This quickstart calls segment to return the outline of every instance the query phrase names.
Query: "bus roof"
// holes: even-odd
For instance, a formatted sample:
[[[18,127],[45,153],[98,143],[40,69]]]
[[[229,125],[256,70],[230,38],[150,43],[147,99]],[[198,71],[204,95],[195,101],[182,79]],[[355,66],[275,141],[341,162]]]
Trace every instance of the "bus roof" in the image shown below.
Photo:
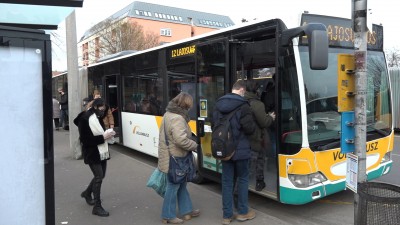
[[[108,60],[104,60],[104,61],[89,65],[88,68],[92,67],[111,62],[136,55],[138,55],[157,50],[184,43],[191,42],[202,38],[211,36],[223,33],[242,28],[250,26],[257,24],[260,24],[269,21],[278,20],[280,19],[267,19],[267,20],[247,22],[242,24],[236,25],[226,28],[213,31],[193,37],[183,39],[178,41],[165,44],[155,47],[140,51],[135,52],[118,57],[113,58]]]

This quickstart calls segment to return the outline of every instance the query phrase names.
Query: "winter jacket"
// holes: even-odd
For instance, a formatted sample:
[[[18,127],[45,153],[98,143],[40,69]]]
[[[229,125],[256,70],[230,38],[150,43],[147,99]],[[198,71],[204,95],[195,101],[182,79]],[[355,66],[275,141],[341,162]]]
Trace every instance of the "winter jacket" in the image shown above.
[[[239,95],[232,93],[230,93],[225,95],[218,99],[215,105],[215,109],[213,113],[213,125],[218,123],[219,114],[227,114],[239,107],[240,108],[231,119],[231,124],[233,131],[234,138],[238,140],[238,145],[234,155],[232,156],[231,160],[238,160],[249,159],[251,156],[251,149],[250,142],[247,136],[251,134],[255,131],[255,124],[250,106],[246,99],[245,99]]]
[[[60,118],[60,105],[57,99],[54,98],[52,99],[53,103],[53,118]]]
[[[68,108],[68,95],[65,93],[61,95],[61,98],[59,102],[61,106],[62,111],[63,110],[67,110]]]
[[[101,162],[98,147],[96,147],[100,144],[106,143],[105,142],[103,135],[94,135],[89,125],[89,118],[94,112],[93,108],[86,111],[82,111],[74,120],[74,124],[78,124],[78,128],[80,137],[80,140],[82,144],[82,152],[85,164],[96,164]],[[98,119],[100,123],[104,130],[104,124],[102,119]]]
[[[192,135],[192,131],[188,124],[189,118],[187,114],[187,110],[182,109],[171,102],[170,102],[166,110],[168,111],[164,115],[159,134],[158,164],[159,170],[165,173],[168,173],[169,165],[169,158],[170,154],[179,157],[183,157],[187,155],[189,151],[196,151],[198,145],[195,141],[191,139]],[[168,139],[169,145],[167,146],[165,137],[169,138]]]
[[[250,135],[250,139],[252,150],[257,151],[261,150],[262,148],[266,149],[265,148],[270,145],[269,135],[267,129],[273,122],[273,118],[266,113],[264,103],[260,101],[258,97],[255,93],[247,92],[245,94],[245,99],[249,100],[250,105],[256,124],[257,125],[254,133]]]

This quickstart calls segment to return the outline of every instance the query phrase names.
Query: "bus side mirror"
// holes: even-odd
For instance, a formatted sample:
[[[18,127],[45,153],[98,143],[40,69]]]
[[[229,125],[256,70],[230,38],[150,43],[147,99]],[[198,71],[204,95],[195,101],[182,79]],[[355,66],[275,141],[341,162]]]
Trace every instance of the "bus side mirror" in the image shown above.
[[[314,70],[323,70],[327,69],[328,65],[328,45],[329,47],[327,31],[325,30],[313,30],[310,35],[308,39],[309,53],[310,68]]]
[[[290,44],[291,40],[296,37],[301,37],[306,35],[308,48],[309,48],[309,58],[310,68],[314,70],[323,70],[327,69],[328,65],[328,46],[329,48],[328,36],[326,26],[320,23],[310,23],[303,26],[285,30],[282,33],[282,46],[286,46]]]

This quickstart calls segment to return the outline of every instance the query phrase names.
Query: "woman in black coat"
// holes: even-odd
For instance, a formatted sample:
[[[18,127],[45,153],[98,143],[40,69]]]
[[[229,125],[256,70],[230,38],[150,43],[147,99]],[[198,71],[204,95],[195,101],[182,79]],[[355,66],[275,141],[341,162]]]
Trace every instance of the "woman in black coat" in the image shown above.
[[[80,140],[82,144],[82,151],[84,159],[84,163],[88,164],[94,176],[86,190],[81,193],[81,197],[85,198],[86,202],[90,205],[94,205],[92,214],[105,217],[110,215],[109,213],[103,209],[100,198],[101,186],[103,178],[105,177],[107,165],[107,161],[110,157],[108,147],[107,139],[112,138],[115,132],[110,129],[105,131],[103,120],[101,119],[105,111],[105,106],[104,99],[94,99],[92,107],[88,111],[80,113],[74,121],[78,126],[80,136]],[[92,199],[92,194],[93,192],[94,199]]]

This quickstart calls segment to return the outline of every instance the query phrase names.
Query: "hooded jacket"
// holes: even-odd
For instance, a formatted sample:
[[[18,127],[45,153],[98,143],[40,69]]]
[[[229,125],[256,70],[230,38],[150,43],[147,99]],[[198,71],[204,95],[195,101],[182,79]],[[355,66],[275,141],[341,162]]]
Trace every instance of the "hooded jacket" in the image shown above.
[[[250,106],[246,99],[245,99],[239,95],[232,93],[230,93],[223,96],[217,100],[213,114],[213,124],[217,124],[220,117],[220,114],[227,114],[239,107],[240,108],[231,119],[231,124],[234,136],[238,140],[238,144],[234,154],[230,160],[238,160],[249,159],[251,156],[251,149],[250,142],[247,136],[251,134],[255,131],[255,124]]]
[[[245,93],[245,98],[249,101],[252,112],[257,126],[256,127],[255,131],[252,135],[251,133],[250,139],[252,150],[256,151],[260,151],[264,146],[264,148],[270,145],[269,135],[267,129],[270,125],[271,126],[274,121],[272,117],[268,115],[265,111],[265,107],[263,102],[259,100],[258,96],[254,93],[248,92]]]

